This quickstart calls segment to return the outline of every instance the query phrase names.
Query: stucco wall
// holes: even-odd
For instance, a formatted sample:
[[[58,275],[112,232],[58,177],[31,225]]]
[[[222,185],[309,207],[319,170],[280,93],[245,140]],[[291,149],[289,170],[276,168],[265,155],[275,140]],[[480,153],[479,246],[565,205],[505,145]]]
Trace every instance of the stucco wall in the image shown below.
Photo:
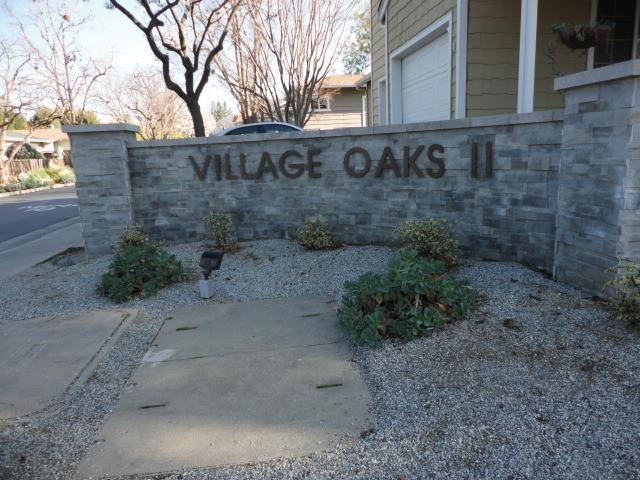
[[[305,126],[307,130],[319,129],[323,130],[326,129],[358,127],[362,126],[363,116],[363,102],[364,90],[357,91],[356,89],[342,89],[330,95],[330,111],[321,111],[313,112],[309,120]]]

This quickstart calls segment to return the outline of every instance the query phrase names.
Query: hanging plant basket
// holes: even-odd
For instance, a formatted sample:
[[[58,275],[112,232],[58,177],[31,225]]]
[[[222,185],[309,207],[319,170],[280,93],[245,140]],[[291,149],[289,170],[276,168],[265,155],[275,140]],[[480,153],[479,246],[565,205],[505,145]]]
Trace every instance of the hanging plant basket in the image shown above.
[[[613,29],[613,25],[609,24],[591,24],[569,23],[552,24],[551,30],[558,35],[561,42],[570,49],[587,49],[595,46],[608,40]]]

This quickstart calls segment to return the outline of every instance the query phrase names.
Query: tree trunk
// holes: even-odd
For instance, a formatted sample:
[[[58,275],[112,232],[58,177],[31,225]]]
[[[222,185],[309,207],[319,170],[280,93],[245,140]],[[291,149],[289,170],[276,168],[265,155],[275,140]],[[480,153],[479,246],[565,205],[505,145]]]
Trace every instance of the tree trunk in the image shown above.
[[[186,103],[193,122],[194,130],[195,137],[205,137],[206,135],[203,116],[201,110],[198,99],[196,99],[191,101],[187,101]]]
[[[9,172],[8,174],[9,167],[8,163],[5,158],[5,145],[6,131],[3,129],[0,133],[0,185],[8,183],[9,177]]]

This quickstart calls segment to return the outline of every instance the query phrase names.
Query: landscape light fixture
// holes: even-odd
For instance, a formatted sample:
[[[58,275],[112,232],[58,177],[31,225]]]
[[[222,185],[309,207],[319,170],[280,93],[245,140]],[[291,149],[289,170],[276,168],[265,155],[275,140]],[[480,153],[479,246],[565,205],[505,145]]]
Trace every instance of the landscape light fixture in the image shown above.
[[[202,270],[205,281],[210,278],[212,272],[220,269],[221,263],[225,252],[219,251],[206,251],[202,254],[199,265]]]
[[[220,251],[204,251],[201,257],[199,265],[203,273],[204,279],[199,280],[199,287],[201,298],[208,299],[213,296],[213,286],[210,278],[213,271],[221,269],[220,268],[224,252]]]

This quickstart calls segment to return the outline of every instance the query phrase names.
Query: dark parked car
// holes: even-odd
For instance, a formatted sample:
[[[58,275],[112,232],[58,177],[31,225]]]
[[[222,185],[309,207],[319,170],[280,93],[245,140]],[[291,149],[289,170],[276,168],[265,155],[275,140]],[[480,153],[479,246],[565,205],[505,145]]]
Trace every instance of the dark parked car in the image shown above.
[[[240,135],[246,134],[265,133],[291,132],[298,131],[303,131],[299,126],[281,122],[262,122],[260,123],[256,123],[236,126],[226,129],[215,134],[215,136]]]

